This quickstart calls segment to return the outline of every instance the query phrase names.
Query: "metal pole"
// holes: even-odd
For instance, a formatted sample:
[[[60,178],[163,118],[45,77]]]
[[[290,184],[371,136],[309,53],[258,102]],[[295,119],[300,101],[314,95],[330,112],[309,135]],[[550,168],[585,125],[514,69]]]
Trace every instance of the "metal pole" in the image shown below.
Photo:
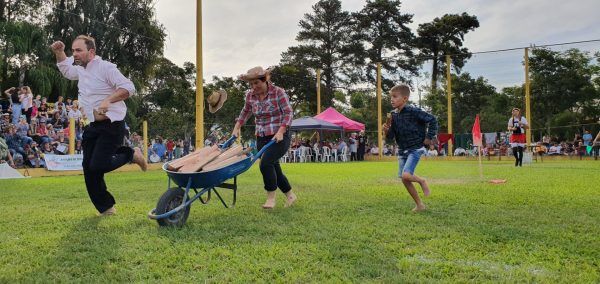
[[[149,142],[148,137],[148,125],[147,121],[143,121],[143,142],[142,149],[144,157],[145,160],[148,161],[148,146]]]
[[[69,155],[74,155],[75,153],[75,120],[74,118],[70,118],[69,121]]]
[[[529,48],[525,48],[524,63],[525,61],[525,103],[526,115],[525,115],[530,127],[526,132],[526,140],[527,146],[525,150],[528,150],[530,145],[531,145],[531,129],[534,129],[531,127],[532,123],[531,111],[530,100],[530,89],[529,66],[529,59],[528,52]]]
[[[203,72],[202,49],[202,0],[197,0],[196,27],[196,67],[197,71],[196,78],[196,122],[195,133],[196,135],[195,148],[198,149],[203,147],[204,139],[204,104],[203,81]]]
[[[382,151],[383,144],[382,121],[382,99],[381,76],[381,63],[377,63],[377,91],[376,89],[377,100],[378,112],[377,110],[378,124],[377,122],[378,128],[378,141],[379,159],[383,159],[382,158],[383,149]]]
[[[317,114],[320,114],[321,112],[321,69],[317,69],[316,71],[317,79]]]
[[[448,115],[448,133],[452,136],[453,132],[452,107],[452,95],[451,72],[451,57],[448,55],[446,55],[446,65],[447,87],[447,101],[448,107],[447,105],[448,111],[447,109]],[[448,140],[448,151],[447,155],[449,156],[453,156],[453,139]]]

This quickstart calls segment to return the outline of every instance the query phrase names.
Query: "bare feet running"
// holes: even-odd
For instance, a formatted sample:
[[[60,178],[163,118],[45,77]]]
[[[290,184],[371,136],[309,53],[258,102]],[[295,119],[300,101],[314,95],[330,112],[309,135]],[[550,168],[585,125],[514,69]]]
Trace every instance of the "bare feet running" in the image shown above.
[[[430,194],[430,189],[426,180],[424,179],[421,180],[423,181],[419,183],[423,191],[424,196],[428,197]]]
[[[287,196],[287,198],[285,206],[286,208],[292,206],[295,201],[297,200],[297,196],[293,193],[290,192]]]
[[[143,155],[139,147],[135,147],[134,149],[134,153],[132,162],[137,164],[143,170],[141,171],[146,171],[147,169],[148,164],[147,163],[143,156]]]
[[[273,209],[275,206],[275,202],[276,204],[275,198],[271,199],[267,199],[265,203],[262,206],[263,209]]]
[[[419,204],[421,205],[417,205],[413,210],[412,208],[412,212],[417,213],[427,210],[426,206],[423,204]]]

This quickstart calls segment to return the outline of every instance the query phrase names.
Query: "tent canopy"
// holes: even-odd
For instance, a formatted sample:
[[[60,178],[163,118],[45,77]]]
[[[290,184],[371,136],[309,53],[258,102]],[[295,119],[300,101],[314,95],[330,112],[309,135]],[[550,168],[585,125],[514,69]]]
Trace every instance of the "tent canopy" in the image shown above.
[[[332,107],[330,107],[324,111],[313,118],[320,119],[334,124],[343,127],[345,131],[358,131],[365,130],[365,125],[362,123],[354,121],[346,117],[340,113]]]
[[[341,131],[342,127],[326,121],[319,119],[311,117],[306,116],[301,118],[295,119],[293,120],[291,125],[290,130],[294,131],[309,130],[324,130]]]

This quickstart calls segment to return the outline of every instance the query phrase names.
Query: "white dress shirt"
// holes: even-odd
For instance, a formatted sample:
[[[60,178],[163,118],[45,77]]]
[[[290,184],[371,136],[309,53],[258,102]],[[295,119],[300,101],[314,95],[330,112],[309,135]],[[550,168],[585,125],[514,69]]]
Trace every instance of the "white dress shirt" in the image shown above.
[[[99,56],[96,55],[85,67],[73,65],[74,60],[71,56],[56,65],[65,78],[72,80],[79,80],[78,85],[79,92],[78,99],[83,110],[90,122],[94,121],[93,110],[97,109],[103,100],[114,93],[118,88],[126,89],[130,95],[134,95],[136,91],[134,84],[119,71],[115,64],[105,61]],[[127,108],[124,101],[120,101],[115,103],[111,103],[106,114],[111,122],[122,121],[125,117]]]

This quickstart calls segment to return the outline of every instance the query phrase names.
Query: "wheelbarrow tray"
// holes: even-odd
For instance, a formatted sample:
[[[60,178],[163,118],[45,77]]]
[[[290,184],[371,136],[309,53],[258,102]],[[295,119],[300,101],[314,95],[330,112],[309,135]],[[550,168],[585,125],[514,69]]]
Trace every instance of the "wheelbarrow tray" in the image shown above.
[[[206,172],[182,173],[168,170],[168,163],[163,164],[163,169],[171,180],[178,186],[184,188],[188,187],[195,188],[208,188],[215,187],[232,178],[233,178],[249,169],[253,165],[252,156],[248,154],[245,159],[222,168]],[[189,186],[187,182],[191,182]]]

